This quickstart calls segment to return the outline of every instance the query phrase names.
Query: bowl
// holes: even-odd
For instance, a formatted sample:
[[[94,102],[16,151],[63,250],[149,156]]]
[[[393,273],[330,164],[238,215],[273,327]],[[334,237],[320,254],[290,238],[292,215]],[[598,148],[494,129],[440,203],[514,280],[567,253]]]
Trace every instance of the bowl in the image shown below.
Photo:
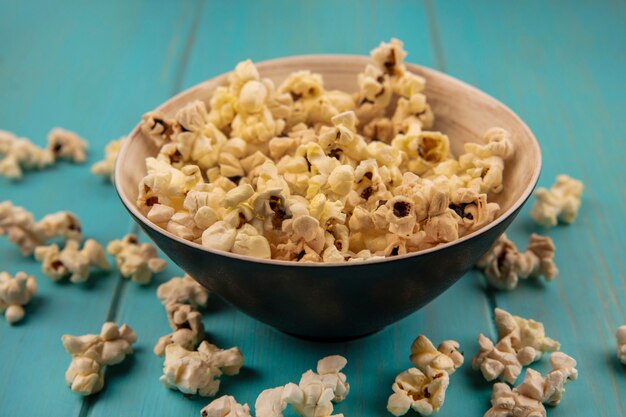
[[[307,264],[275,260],[263,260],[205,248],[198,244],[179,238],[149,221],[135,206],[139,183],[145,174],[145,157],[156,155],[158,150],[152,142],[143,137],[138,125],[130,134],[119,152],[115,170],[115,185],[121,201],[137,223],[166,255],[174,262],[208,289],[253,318],[292,335],[321,340],[343,340],[371,334],[419,309],[442,293],[467,272],[513,220],[534,189],[540,172],[541,158],[540,148],[531,131],[517,115],[497,100],[469,85],[437,71],[408,63],[408,69],[426,78],[426,95],[435,114],[435,130],[441,130],[450,137],[452,151],[457,155],[462,151],[463,142],[478,142],[488,128],[496,126],[507,129],[512,135],[516,154],[505,166],[504,190],[491,199],[502,206],[498,217],[490,224],[456,241],[418,252],[377,260],[353,263]],[[335,55],[311,55],[276,59],[256,64],[260,74],[278,83],[293,71],[307,69],[322,74],[326,88],[357,91],[356,76],[370,60],[367,56]],[[208,99],[216,87],[226,84],[227,75],[223,74],[190,88],[164,103],[156,109],[170,117],[188,101],[199,99],[208,104]]]

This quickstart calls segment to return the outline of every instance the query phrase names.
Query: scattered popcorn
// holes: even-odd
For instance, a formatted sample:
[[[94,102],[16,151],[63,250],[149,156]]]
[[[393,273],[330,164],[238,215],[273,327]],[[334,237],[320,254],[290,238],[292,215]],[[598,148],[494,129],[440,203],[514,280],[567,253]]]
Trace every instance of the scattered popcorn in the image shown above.
[[[91,172],[96,175],[108,178],[113,182],[113,178],[116,158],[122,145],[123,137],[119,139],[111,141],[106,145],[105,152],[105,156],[104,160],[96,162],[91,168]]]
[[[492,406],[484,415],[484,417],[546,417],[546,410],[540,400],[524,396],[504,383],[496,383],[493,387],[491,402]]]
[[[70,274],[70,282],[77,283],[88,281],[91,266],[108,271],[110,266],[106,258],[104,250],[100,244],[92,239],[88,239],[84,244],[82,249],[80,249],[80,243],[75,240],[68,240],[61,251],[56,243],[49,246],[40,246],[35,249],[35,259],[42,262],[42,270],[44,274],[56,281],[57,281]]]
[[[556,341],[545,336],[545,331],[542,324],[533,320],[526,319],[513,315],[501,309],[495,308],[495,320],[498,333],[498,342],[495,344],[483,334],[479,335],[478,341],[481,351],[473,358],[472,365],[473,369],[480,369],[486,380],[490,381],[498,378],[507,382],[513,384],[521,373],[522,367],[539,359],[543,352],[554,352],[560,348],[560,344]]]
[[[265,390],[258,396],[255,405],[257,417],[282,417],[287,405],[291,405],[298,415],[305,417],[338,417],[342,414],[331,416],[334,408],[333,404],[343,401],[349,393],[350,388],[346,375],[340,372],[347,364],[347,360],[339,355],[325,357],[317,362],[317,373],[309,370],[303,374],[298,384],[290,383],[284,386]]]
[[[160,272],[164,270],[166,266],[166,261],[158,257],[157,251],[155,247],[147,243],[139,244],[137,236],[133,234],[128,234],[121,240],[115,240],[110,242],[107,247],[107,251],[115,257],[117,266],[124,277],[140,284],[148,284],[151,280],[152,274]]]
[[[487,253],[480,258],[476,265],[479,268],[483,269],[489,283],[496,288],[506,290],[515,289],[520,279],[543,276],[550,281],[559,273],[554,261],[555,246],[551,238],[533,233],[530,238],[528,249],[524,252],[519,252],[514,243],[503,233],[496,241]]]
[[[225,395],[211,402],[201,410],[201,417],[251,417],[249,406],[246,404],[242,405],[238,403],[234,397]],[[257,413],[257,417],[260,417]]]
[[[622,364],[626,364],[626,325],[619,327],[616,333],[617,343],[617,354],[618,358]]]
[[[507,339],[511,341],[511,346],[517,351],[527,348],[533,349],[534,353],[534,360],[539,359],[543,352],[553,352],[560,349],[560,343],[552,339],[545,336],[545,332],[543,324],[530,319],[525,319],[521,317],[512,315],[501,309],[495,308],[495,322],[498,333],[498,337],[500,341]]]
[[[388,400],[387,409],[392,415],[399,416],[406,414],[410,407],[422,415],[430,415],[439,411],[445,400],[445,393],[449,383],[449,375],[453,374],[464,362],[463,353],[459,351],[459,343],[453,340],[447,340],[441,343],[437,349],[427,337],[420,335],[415,340],[411,346],[410,360],[417,367],[408,369],[397,376],[392,387],[393,393]]]
[[[559,221],[568,224],[572,223],[576,218],[581,202],[581,198],[584,187],[583,183],[566,175],[558,175],[555,183],[549,190],[545,188],[538,188],[535,192],[537,200],[531,210],[531,217],[540,225],[546,227],[551,227],[556,226]]]
[[[0,236],[6,234],[10,242],[18,246],[25,257],[32,254],[36,247],[44,245],[47,240],[57,238],[61,238],[71,240],[82,240],[81,225],[79,220],[76,216],[69,212],[63,211],[48,215],[43,218],[38,222],[35,222],[32,214],[23,208],[15,206],[10,201],[0,202]]]
[[[163,374],[160,379],[161,383],[167,388],[176,389],[186,394],[205,396],[213,396],[218,392],[220,383],[219,377],[223,374],[230,376],[237,375],[244,362],[243,356],[237,347],[226,350],[222,350],[204,340],[195,351],[188,350],[176,344],[170,344],[165,349],[165,360],[163,368]]]
[[[413,364],[425,374],[431,377],[441,372],[445,372],[449,375],[453,374],[464,362],[463,354],[459,350],[459,343],[453,340],[448,340],[441,343],[437,349],[427,337],[421,335],[412,343],[410,359]]]
[[[173,332],[160,338],[153,350],[157,356],[162,356],[165,352],[166,347],[171,344],[177,344],[188,350],[194,350],[204,337],[204,326],[202,322],[202,316],[196,307],[205,306],[209,295],[207,290],[186,274],[183,278],[175,277],[165,283],[160,285],[157,291],[157,295],[164,305],[167,313],[169,322]]]
[[[37,285],[34,277],[30,276],[23,272],[19,272],[13,277],[6,272],[0,272],[0,313],[4,313],[6,319],[9,324],[13,324],[22,320],[25,314],[24,306],[32,299],[37,290]]]
[[[20,138],[9,132],[0,130],[0,175],[13,179],[18,179],[22,177],[23,169],[41,169],[54,163],[55,157],[49,150],[38,147],[25,138]]]
[[[255,403],[255,407],[256,417],[283,417],[283,413],[287,406],[287,404],[283,398],[284,386],[264,390],[260,393]]]
[[[333,262],[360,261],[415,252],[458,239],[488,224],[497,216],[500,206],[488,199],[502,190],[505,162],[515,153],[509,133],[499,127],[485,131],[481,143],[467,143],[458,159],[451,153],[449,137],[440,132],[425,130],[432,127],[435,118],[424,94],[425,79],[407,70],[402,42],[395,39],[371,51],[372,61],[357,78],[358,91],[354,94],[325,89],[322,76],[308,71],[295,71],[276,87],[270,79],[263,79],[250,59],[240,63],[228,77],[227,85],[218,87],[207,103],[198,100],[188,103],[170,119],[153,111],[143,116],[142,133],[156,145],[158,155],[146,159],[146,175],[138,185],[137,207],[155,224],[173,234],[215,250],[226,251],[261,259],[277,259],[298,262]]]
[[[532,369],[528,369],[523,382],[518,386],[512,389],[504,383],[496,383],[493,388],[492,399],[492,408],[483,416],[488,417],[513,417],[522,416],[535,417],[546,416],[546,411],[543,404],[555,406],[560,402],[564,391],[564,386],[569,379],[576,380],[578,376],[578,372],[575,367],[576,361],[564,353],[556,352],[551,354],[550,362],[553,369],[544,376]]]
[[[422,415],[427,416],[439,411],[445,400],[445,393],[449,383],[449,377],[446,372],[442,372],[431,377],[427,376],[423,372],[416,368],[410,368],[397,376],[392,387],[394,393],[388,398],[387,410],[395,416],[403,416],[411,408]]]
[[[514,384],[521,373],[522,367],[531,363],[534,359],[534,352],[530,349],[523,349],[518,353],[511,345],[510,339],[506,339],[495,344],[488,338],[481,333],[478,338],[478,342],[480,349],[479,353],[472,359],[472,367],[476,370],[480,370],[484,378],[488,381],[499,379],[505,381],[510,384]]]
[[[48,135],[48,150],[53,153],[55,159],[68,159],[75,163],[82,163],[86,161],[87,142],[75,133],[70,131],[59,128],[53,128]]]
[[[113,322],[106,322],[102,327],[100,334],[89,334],[80,336],[62,335],[62,342],[65,349],[73,358],[65,376],[66,381],[73,391],[82,395],[90,395],[98,392],[104,387],[104,366],[115,365],[122,362],[126,356],[132,354],[132,345],[138,340],[135,332],[125,324],[119,327]]]
[[[327,416],[331,415],[334,407],[332,403],[342,401],[349,392],[349,386],[346,382],[346,378],[345,374],[339,372],[347,363],[346,359],[340,356],[331,356],[320,360],[317,367],[318,373],[309,370],[303,374],[298,385],[291,383],[284,386],[283,398],[286,403],[291,405],[298,414],[304,417]]]
[[[559,404],[565,390],[564,386],[568,380],[576,380],[578,377],[578,372],[576,368],[577,362],[572,358],[561,352],[555,352],[550,355],[550,362],[552,370],[545,375],[543,379],[543,396],[542,403],[554,406]]]

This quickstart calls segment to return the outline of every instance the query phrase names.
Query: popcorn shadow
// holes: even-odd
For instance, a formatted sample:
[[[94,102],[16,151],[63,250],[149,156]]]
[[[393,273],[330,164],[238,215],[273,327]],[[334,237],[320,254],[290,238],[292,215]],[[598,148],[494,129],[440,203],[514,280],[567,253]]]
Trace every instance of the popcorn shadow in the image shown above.
[[[616,354],[616,352],[614,349],[608,352],[602,350],[602,354],[606,356],[605,357],[609,369],[614,368],[617,375],[622,377],[626,380],[626,364],[621,363],[619,359]]]
[[[470,366],[464,366],[461,368],[464,373],[468,381],[472,388],[485,390],[490,388],[494,384],[499,381],[496,380],[492,381],[487,381],[483,376],[480,370],[474,370],[471,365],[471,358],[468,358],[470,363],[466,364]]]
[[[24,307],[25,313],[23,319],[18,322],[10,325],[14,327],[25,325],[30,319],[31,315],[41,314],[42,306],[44,310],[47,303],[47,301],[45,297],[35,295]],[[3,319],[4,313],[0,314],[0,319]]]
[[[241,369],[238,375],[231,376],[223,375],[220,377],[221,381],[220,386],[220,393],[230,393],[234,391],[233,387],[241,387],[242,385],[249,384],[256,387],[258,383],[262,378],[262,374],[258,370],[244,365]]]
[[[222,311],[228,309],[232,309],[234,308],[220,297],[214,294],[210,294],[207,305],[201,308],[201,312],[204,314],[214,314]]]
[[[89,279],[85,283],[80,283],[77,285],[81,285],[82,289],[91,291],[92,290],[97,290],[101,286],[103,281],[105,277],[112,275],[112,271],[99,270],[90,273]],[[70,282],[68,278],[62,281],[65,283],[75,285]]]
[[[134,366],[136,362],[136,356],[139,355],[139,356],[143,355],[146,351],[143,347],[138,347],[133,349],[133,354],[129,355],[120,363],[116,365],[108,366],[106,367],[105,381],[110,378],[121,378],[128,374]],[[106,389],[106,382],[105,387]]]

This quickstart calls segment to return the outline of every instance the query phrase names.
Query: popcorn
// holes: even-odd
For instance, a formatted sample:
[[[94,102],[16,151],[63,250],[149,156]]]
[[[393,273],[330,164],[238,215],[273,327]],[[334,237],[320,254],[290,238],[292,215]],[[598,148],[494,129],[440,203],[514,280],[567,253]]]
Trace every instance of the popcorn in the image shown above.
[[[41,169],[54,163],[55,157],[49,150],[38,147],[25,138],[20,138],[9,132],[0,130],[0,175],[13,179],[18,179],[22,177],[22,169]]]
[[[139,244],[136,234],[128,234],[121,240],[115,240],[110,242],[107,246],[107,250],[111,255],[115,256],[116,263],[123,277],[128,278],[139,284],[148,284],[151,280],[152,274],[160,272],[164,270],[167,264],[165,260],[159,258],[156,249],[151,245],[147,243]]]
[[[324,358],[318,361],[317,369],[317,373],[309,370],[303,374],[298,385],[291,383],[285,385],[282,398],[287,404],[291,405],[298,414],[304,417],[331,416],[333,409],[333,402],[339,402],[343,401],[349,392],[349,385],[346,381],[346,375],[339,371],[347,364],[347,360],[340,356],[336,355]]]
[[[287,404],[283,398],[284,388],[283,386],[269,389],[267,389],[261,392],[257,398],[255,404],[256,417],[283,417],[283,413],[287,406]]]
[[[496,288],[510,290],[516,287],[520,278],[545,276],[547,281],[551,281],[558,273],[554,260],[555,247],[552,239],[546,236],[541,236],[533,233],[530,238],[529,245],[527,251],[520,253],[514,243],[507,238],[505,234],[501,235],[486,254],[481,257],[477,263],[477,267],[483,269],[489,283]]]
[[[116,158],[121,148],[124,137],[120,138],[120,139],[111,141],[106,145],[105,152],[105,157],[103,161],[99,161],[92,165],[91,172],[95,175],[110,178],[111,182],[113,182],[113,178]]]
[[[219,377],[223,374],[230,376],[237,375],[244,362],[243,357],[237,347],[226,350],[220,349],[204,340],[194,352],[175,344],[168,345],[165,349],[165,360],[163,368],[163,374],[160,379],[161,383],[167,388],[176,389],[186,394],[205,396],[213,396],[218,392],[220,383]]]
[[[617,354],[618,358],[622,364],[626,364],[626,325],[619,327],[616,333],[617,345]]]
[[[476,370],[480,370],[484,378],[488,381],[500,379],[510,384],[514,384],[521,372],[523,366],[531,363],[534,359],[534,352],[528,348],[517,352],[511,345],[510,339],[499,342],[495,345],[491,340],[482,334],[479,334],[478,341],[480,352],[472,359],[472,368]]]
[[[576,218],[581,203],[581,199],[584,186],[582,182],[574,179],[566,175],[558,175],[555,183],[549,190],[544,188],[538,188],[535,192],[537,199],[531,210],[531,217],[540,225],[546,227],[551,227],[556,226],[559,221],[568,224],[572,223]]]
[[[411,347],[411,351],[410,360],[418,369],[430,377],[434,377],[434,375],[444,372],[451,376],[464,362],[463,354],[459,350],[459,343],[453,340],[447,340],[441,343],[436,350],[434,346],[430,340],[421,334],[413,343]]]
[[[80,336],[62,335],[62,342],[66,351],[73,357],[65,376],[67,383],[74,392],[83,395],[90,395],[98,392],[104,387],[104,366],[115,365],[122,362],[128,354],[133,354],[132,345],[138,340],[135,332],[125,324],[119,327],[113,322],[106,322],[102,327],[100,334],[88,334]]]
[[[92,239],[88,239],[84,244],[83,248],[79,249],[81,244],[75,240],[68,240],[62,251],[57,244],[48,246],[40,246],[35,249],[35,259],[42,262],[42,270],[44,274],[56,281],[70,274],[70,282],[77,283],[88,281],[91,266],[105,270],[109,270],[109,264],[106,258],[104,250],[100,244]]]
[[[43,218],[38,222],[35,222],[32,214],[23,208],[14,206],[10,201],[0,202],[0,236],[6,234],[8,237],[9,241],[19,246],[24,257],[32,254],[36,247],[42,245],[48,240],[55,238],[63,238],[69,240],[82,240],[81,225],[79,219],[73,214],[69,212],[63,211],[48,215]]]
[[[539,359],[543,352],[554,352],[560,348],[560,344],[556,341],[545,336],[545,332],[542,324],[533,320],[526,319],[513,315],[501,309],[495,308],[495,320],[498,333],[498,341],[496,345],[481,333],[478,339],[480,351],[473,359],[472,364],[473,369],[480,369],[485,379],[489,381],[499,378],[509,383],[513,384],[521,372],[523,366],[527,365]]]
[[[546,417],[546,410],[540,400],[524,396],[504,383],[496,383],[493,387],[491,402],[492,406],[484,415],[484,417]]]
[[[577,380],[578,372],[574,367],[577,361],[562,353],[556,352],[550,356],[550,362],[553,369],[544,376],[532,369],[528,369],[523,382],[517,387],[512,389],[504,383],[496,383],[493,388],[492,397],[492,408],[485,413],[484,417],[514,417],[518,416],[539,417],[546,417],[546,411],[543,404],[554,406],[560,402],[564,389],[564,385],[568,379]]]
[[[501,208],[490,200],[490,194],[502,191],[505,163],[515,152],[509,133],[499,127],[485,131],[481,143],[467,144],[458,159],[451,152],[449,139],[443,132],[431,131],[435,118],[424,93],[425,79],[407,70],[402,42],[394,38],[371,51],[372,60],[357,77],[358,91],[353,94],[325,89],[322,75],[305,70],[292,73],[277,87],[270,79],[263,79],[252,61],[243,61],[228,75],[226,84],[217,88],[207,102],[197,100],[186,104],[171,120],[156,112],[145,114],[141,131],[158,146],[158,156],[146,159],[146,174],[138,185],[137,207],[158,226],[179,237],[210,248],[263,259],[276,259],[300,262],[340,262],[406,254],[456,240],[492,222]],[[549,247],[537,241],[541,268],[549,266]],[[534,273],[535,258],[527,256],[525,265]]]
[[[213,401],[203,408],[200,413],[202,417],[251,417],[249,406],[246,404],[242,405],[238,403],[234,397],[225,395]],[[260,417],[257,413],[257,417]]]
[[[431,377],[427,376],[423,372],[416,368],[410,368],[397,376],[392,387],[394,393],[389,397],[387,405],[387,410],[395,416],[401,416],[407,413],[410,408],[425,416],[438,412],[445,400],[445,393],[449,383],[449,377],[446,372],[442,372]]]
[[[578,377],[578,372],[575,367],[577,364],[575,360],[564,353],[558,352],[554,352],[550,356],[551,371],[547,373],[543,379],[543,396],[542,403],[554,406],[559,404],[565,390],[564,386],[568,380],[576,380]]]
[[[525,319],[521,317],[512,315],[501,309],[495,308],[495,322],[498,333],[498,337],[500,341],[506,339],[510,340],[512,347],[517,351],[527,348],[533,349],[534,353],[534,360],[537,360],[543,352],[554,352],[560,348],[560,343],[552,339],[545,336],[545,332],[543,324],[530,319]]]
[[[202,317],[197,308],[206,305],[209,295],[208,291],[187,274],[183,278],[175,277],[160,285],[157,290],[157,295],[164,305],[167,313],[169,322],[173,332],[160,338],[154,348],[154,352],[158,357],[163,355],[167,346],[173,344],[181,346],[188,350],[194,350],[204,337],[204,326],[202,322]]]
[[[48,135],[48,150],[53,153],[55,159],[68,159],[75,163],[82,163],[86,161],[87,142],[75,133],[70,131],[59,128],[53,128]]]
[[[6,319],[9,324],[13,324],[22,320],[25,314],[24,306],[32,299],[37,290],[37,285],[34,277],[23,272],[19,272],[13,277],[6,272],[0,272],[0,313],[4,313]]]

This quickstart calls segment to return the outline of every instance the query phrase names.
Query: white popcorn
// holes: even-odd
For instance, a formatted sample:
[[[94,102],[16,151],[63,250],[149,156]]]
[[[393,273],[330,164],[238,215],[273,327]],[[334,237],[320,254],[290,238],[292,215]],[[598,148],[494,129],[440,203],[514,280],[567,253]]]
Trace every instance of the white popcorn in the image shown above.
[[[261,392],[257,398],[255,404],[255,409],[256,417],[283,417],[283,413],[287,406],[287,404],[283,398],[284,388],[283,386],[269,389],[267,389]]]
[[[42,262],[42,270],[44,274],[56,281],[57,281],[70,274],[70,282],[77,283],[88,281],[91,266],[106,270],[110,269],[104,250],[100,244],[92,239],[88,239],[84,244],[82,249],[80,249],[80,243],[75,240],[68,240],[62,251],[57,244],[48,246],[40,246],[35,249],[35,259]]]
[[[23,272],[19,272],[13,277],[6,272],[0,272],[0,313],[4,313],[6,319],[9,324],[13,324],[22,320],[25,315],[24,307],[33,297],[37,290],[37,285],[34,277]]]
[[[481,257],[477,263],[477,267],[483,269],[489,283],[496,288],[510,290],[517,286],[519,279],[525,279],[529,277],[538,277],[543,275],[549,282],[559,273],[553,259],[556,247],[551,238],[533,233],[530,238],[528,249],[524,252],[519,252],[515,244],[502,234],[486,254]]]
[[[484,378],[488,381],[499,379],[503,380],[513,385],[522,371],[522,366],[530,364],[535,358],[534,351],[528,347],[518,352],[511,346],[510,338],[499,342],[495,345],[491,340],[482,334],[479,334],[478,341],[480,352],[472,359],[472,365],[473,369],[480,370]]]
[[[10,242],[15,244],[20,248],[22,255],[26,256],[31,254],[37,246],[41,245],[42,241],[35,229],[35,222],[32,214],[23,208],[15,206],[10,201],[0,202],[0,235],[7,235]]]
[[[147,243],[139,244],[136,234],[128,234],[121,240],[115,240],[110,242],[107,246],[107,250],[111,255],[115,256],[117,266],[121,272],[122,276],[140,284],[148,284],[151,280],[153,274],[163,271],[167,264],[165,260],[159,258],[155,247]]]
[[[451,376],[464,362],[463,354],[459,350],[459,343],[453,340],[447,340],[441,343],[437,349],[427,337],[421,335],[416,338],[411,347],[411,352],[410,359],[413,364],[424,373],[430,377],[434,377],[434,375],[444,372]]]
[[[159,286],[157,290],[157,296],[165,306],[166,305],[172,302],[189,304],[196,307],[206,305],[209,295],[209,291],[188,275],[183,276],[185,277],[174,277]]]
[[[556,226],[559,221],[568,224],[572,223],[576,218],[581,203],[581,199],[584,186],[582,182],[574,179],[566,175],[558,175],[555,183],[550,189],[542,188],[538,188],[535,192],[537,199],[531,210],[531,217],[540,225],[546,227],[551,227]]]
[[[546,417],[546,411],[540,400],[524,396],[504,383],[496,383],[493,387],[491,402],[492,406],[484,415],[484,417]]]
[[[61,128],[53,128],[48,135],[48,148],[53,154],[56,159],[68,159],[75,163],[82,163],[86,161],[87,142],[75,133]]]
[[[249,406],[246,404],[242,405],[238,403],[234,397],[230,396],[223,396],[213,401],[203,408],[200,413],[202,417],[251,417]],[[257,417],[260,417],[257,413]]]
[[[543,377],[543,395],[542,402],[549,405],[554,406],[559,404],[565,390],[564,386],[568,380],[576,380],[578,377],[578,372],[575,367],[577,364],[575,360],[562,352],[555,352],[550,355],[550,362],[552,370]]]
[[[73,358],[65,376],[66,381],[73,391],[82,395],[90,395],[98,392],[104,387],[104,366],[115,365],[123,361],[125,357],[133,352],[132,345],[138,340],[135,332],[125,324],[119,327],[113,322],[106,322],[102,327],[100,334],[89,334],[80,336],[62,335],[62,342],[65,349]]]
[[[49,150],[38,147],[25,138],[20,138],[9,132],[0,130],[0,175],[13,179],[18,179],[22,177],[22,169],[41,169],[54,163],[54,155]]]
[[[446,372],[442,372],[431,377],[425,374],[417,368],[410,368],[397,376],[392,387],[394,393],[389,397],[387,405],[387,410],[395,416],[401,416],[407,413],[410,408],[425,416],[438,412],[445,400],[445,393],[449,384],[449,377]]]
[[[137,207],[156,225],[183,239],[199,243],[206,247],[263,259],[277,259],[301,262],[340,262],[406,254],[456,240],[492,222],[501,208],[489,199],[489,193],[502,191],[505,161],[515,153],[509,133],[499,127],[486,131],[480,144],[468,144],[458,160],[452,155],[447,135],[430,130],[435,118],[424,94],[425,79],[407,70],[402,42],[395,38],[371,51],[372,61],[357,78],[358,91],[354,94],[326,89],[321,75],[304,70],[291,73],[277,88],[270,79],[262,79],[252,60],[243,61],[228,75],[226,84],[217,88],[209,99],[208,112],[205,102],[194,101],[181,108],[171,121],[156,112],[145,114],[141,131],[159,147],[157,158],[146,158],[147,174],[138,185]],[[524,258],[527,269],[534,271],[536,258]],[[541,267],[548,266],[549,253],[539,255]],[[394,210],[402,205],[407,210]]]
[[[624,325],[619,327],[616,333],[617,345],[617,356],[622,364],[626,364],[626,325]]]
[[[207,290],[186,274],[183,278],[175,277],[160,285],[157,290],[157,295],[164,305],[167,313],[169,322],[173,332],[160,338],[154,348],[154,353],[158,356],[162,356],[165,352],[166,347],[171,344],[177,344],[188,350],[194,350],[204,337],[204,326],[202,322],[202,317],[196,308],[206,305],[209,294]]]
[[[165,360],[163,368],[163,374],[160,379],[161,383],[167,388],[176,389],[186,394],[205,396],[214,396],[219,389],[220,382],[219,378],[223,373],[230,376],[238,374],[244,362],[243,357],[237,347],[223,350],[203,340],[196,351],[191,351],[175,344],[168,345],[165,350]]]
[[[113,178],[116,158],[122,145],[122,141],[126,138],[123,137],[117,140],[113,140],[108,143],[105,148],[105,158],[101,161],[99,161],[92,165],[91,172],[95,175],[108,178],[113,182]]]
[[[495,308],[495,322],[498,333],[498,337],[500,341],[507,339],[511,341],[511,346],[518,352],[525,348],[532,348],[534,351],[534,360],[538,359],[544,352],[554,352],[560,348],[559,342],[545,336],[545,332],[543,324],[530,319],[525,319],[521,317],[512,315],[501,309]]]
[[[24,257],[32,254],[35,248],[42,245],[48,240],[55,238],[59,238],[82,241],[81,225],[79,220],[76,216],[69,212],[63,211],[48,215],[35,223],[32,214],[23,208],[14,206],[10,201],[0,202],[0,236],[6,234],[11,242],[19,246]]]

